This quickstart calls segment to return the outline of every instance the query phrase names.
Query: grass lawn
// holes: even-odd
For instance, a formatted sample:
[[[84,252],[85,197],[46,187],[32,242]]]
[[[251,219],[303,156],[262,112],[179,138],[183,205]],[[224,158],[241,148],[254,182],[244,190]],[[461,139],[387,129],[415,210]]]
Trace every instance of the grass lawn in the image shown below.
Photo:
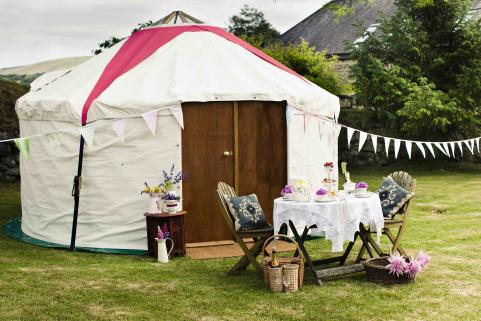
[[[294,294],[273,294],[267,290],[252,268],[234,277],[226,276],[225,272],[235,263],[236,259],[225,259],[196,261],[188,258],[178,258],[166,265],[156,264],[148,257],[86,253],[72,253],[62,250],[48,249],[15,241],[0,234],[0,320],[412,320],[481,320],[481,166],[446,163],[436,163],[412,167],[414,162],[384,167],[350,169],[354,180],[366,180],[373,188],[379,184],[383,175],[402,167],[418,179],[417,195],[413,204],[410,223],[403,245],[414,255],[420,248],[432,255],[432,262],[414,284],[388,287],[366,283],[364,274],[326,282],[324,287],[315,286],[308,273],[304,289]],[[2,184],[0,188],[0,225],[20,214],[19,184]],[[312,243],[320,255],[333,255],[329,252],[330,244],[321,240]]]

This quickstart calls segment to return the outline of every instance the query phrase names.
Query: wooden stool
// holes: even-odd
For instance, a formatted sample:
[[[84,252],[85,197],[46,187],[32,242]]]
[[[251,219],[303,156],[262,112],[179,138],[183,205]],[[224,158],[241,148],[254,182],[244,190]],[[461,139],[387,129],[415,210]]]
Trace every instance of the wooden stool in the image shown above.
[[[156,239],[158,226],[162,228],[163,224],[167,224],[167,228],[170,234],[170,238],[174,241],[174,247],[171,253],[172,256],[183,256],[186,254],[184,220],[184,215],[188,212],[184,211],[179,211],[172,214],[166,213],[158,213],[154,214],[150,213],[145,213],[147,229],[147,235],[148,251],[149,255],[157,258],[157,243]]]

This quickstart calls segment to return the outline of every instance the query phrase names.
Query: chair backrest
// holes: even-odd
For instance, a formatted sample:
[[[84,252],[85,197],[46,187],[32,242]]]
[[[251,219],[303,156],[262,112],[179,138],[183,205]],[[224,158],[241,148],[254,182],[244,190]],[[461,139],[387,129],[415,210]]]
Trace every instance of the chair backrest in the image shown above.
[[[230,212],[229,207],[224,197],[225,195],[228,196],[237,196],[237,195],[233,187],[224,182],[219,182],[217,185],[217,191],[219,202],[221,207],[221,211],[228,225],[231,232],[235,234],[235,227],[233,218]]]
[[[413,179],[411,175],[406,172],[400,171],[396,172],[394,172],[390,174],[394,181],[407,191],[412,192],[414,193],[416,189],[416,179]],[[403,207],[399,210],[397,214],[407,214],[404,216],[407,216],[409,205],[411,200],[409,200],[409,201],[405,203]]]

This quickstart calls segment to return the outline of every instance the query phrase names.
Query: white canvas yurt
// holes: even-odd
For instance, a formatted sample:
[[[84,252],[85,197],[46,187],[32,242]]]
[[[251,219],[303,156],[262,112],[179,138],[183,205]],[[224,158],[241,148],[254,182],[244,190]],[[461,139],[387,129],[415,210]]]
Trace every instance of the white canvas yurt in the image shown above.
[[[317,114],[336,120],[340,109],[338,98],[306,80],[258,50],[220,28],[198,23],[182,24],[161,24],[139,31],[111,48],[21,97],[16,105],[22,137],[30,137],[30,158],[21,160],[22,232],[33,238],[62,245],[70,244],[74,203],[72,187],[78,169],[80,128],[85,139],[76,239],[78,247],[144,250],[147,246],[144,214],[149,204],[148,196],[140,195],[144,182],[158,184],[163,172],[173,165],[187,172],[188,177],[179,188],[187,214],[185,218],[187,243],[231,239],[215,197],[216,182],[224,181],[236,187],[238,194],[256,193],[269,220],[272,216],[272,201],[291,177],[307,177],[314,186],[319,185],[324,173],[322,166],[325,161],[337,161],[337,126],[308,115]]]

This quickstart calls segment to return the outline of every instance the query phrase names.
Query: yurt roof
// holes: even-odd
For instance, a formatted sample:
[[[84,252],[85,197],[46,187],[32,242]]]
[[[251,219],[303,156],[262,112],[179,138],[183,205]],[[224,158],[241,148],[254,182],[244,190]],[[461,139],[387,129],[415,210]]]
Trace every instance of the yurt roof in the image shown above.
[[[204,22],[182,11],[172,11],[172,12],[163,18],[152,24],[151,26],[169,25],[180,24],[200,24],[204,23]]]
[[[68,73],[42,87],[23,96],[17,102],[16,108],[18,117],[25,120],[53,120],[83,123],[104,119],[139,117],[141,113],[164,107],[177,106],[183,102],[260,100],[265,101],[285,101],[292,106],[316,111],[328,116],[336,116],[339,112],[339,102],[337,97],[303,78],[283,65],[223,29],[203,24],[165,25],[141,30],[100,54],[77,66]]]

